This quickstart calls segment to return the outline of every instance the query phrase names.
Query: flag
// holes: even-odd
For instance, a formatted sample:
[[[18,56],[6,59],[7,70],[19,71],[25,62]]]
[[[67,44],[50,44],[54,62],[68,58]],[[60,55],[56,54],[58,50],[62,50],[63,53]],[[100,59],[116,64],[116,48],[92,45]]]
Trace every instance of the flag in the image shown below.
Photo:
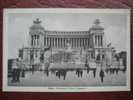
[[[106,46],[109,47],[111,46],[111,43],[110,43]]]

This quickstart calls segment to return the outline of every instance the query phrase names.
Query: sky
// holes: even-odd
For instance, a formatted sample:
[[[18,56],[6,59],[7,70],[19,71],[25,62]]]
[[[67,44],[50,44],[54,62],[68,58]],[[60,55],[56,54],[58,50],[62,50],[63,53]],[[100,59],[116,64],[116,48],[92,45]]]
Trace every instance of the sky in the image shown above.
[[[126,50],[127,28],[127,15],[123,13],[12,13],[8,14],[8,58],[14,58],[18,57],[18,49],[24,47],[26,47],[28,43],[29,33],[29,28],[33,25],[33,21],[37,18],[39,18],[42,22],[42,26],[47,30],[66,31],[88,31],[91,26],[92,26],[95,19],[100,19],[101,23],[101,25],[104,29],[104,36],[106,44],[107,44],[111,43],[112,47],[116,47],[114,48],[118,51]]]

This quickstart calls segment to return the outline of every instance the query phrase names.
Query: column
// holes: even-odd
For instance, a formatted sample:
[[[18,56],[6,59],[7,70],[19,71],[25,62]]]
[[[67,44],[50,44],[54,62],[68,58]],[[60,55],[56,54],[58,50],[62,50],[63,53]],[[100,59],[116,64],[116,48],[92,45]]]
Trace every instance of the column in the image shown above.
[[[50,42],[51,40],[51,47],[53,47],[53,41],[54,43],[53,38],[52,36]]]
[[[58,46],[60,49],[60,36],[58,39]]]
[[[97,48],[98,44],[98,36],[95,36],[95,45]]]
[[[97,47],[97,36],[95,36],[95,44]]]
[[[71,46],[73,49],[73,38],[71,38]]]
[[[86,38],[86,46],[88,49],[88,38]]]
[[[36,39],[35,42],[36,44],[35,45],[37,46],[37,35],[35,35]]]
[[[50,38],[50,45],[52,48],[53,45],[53,41],[51,36]]]
[[[94,42],[95,39],[93,35],[93,45],[95,48],[95,40]]]
[[[66,44],[67,38],[65,38],[65,46],[66,48]]]
[[[75,38],[76,44],[76,49],[78,46],[78,38],[77,37]]]
[[[55,47],[55,38],[53,36],[53,47]]]
[[[51,46],[51,37],[49,37],[49,46]]]
[[[65,47],[64,40],[64,36],[63,39],[63,49]]]
[[[69,42],[71,46],[72,41],[71,43],[71,38],[69,36]]]
[[[74,48],[76,48],[76,38],[74,38]]]
[[[35,36],[33,34],[33,47],[35,44]]]
[[[63,36],[62,38],[62,49],[64,44],[63,41]]]
[[[103,38],[101,34],[101,47],[103,47]]]
[[[76,38],[76,48],[78,48],[78,38]]]
[[[31,37],[31,46],[33,46],[33,34]]]
[[[78,38],[78,48],[80,48],[80,38]]]
[[[56,47],[58,48],[58,37],[57,38],[56,37],[57,41]]]
[[[50,37],[48,37],[48,46],[50,46]]]
[[[65,38],[63,38],[63,46],[65,49]]]
[[[60,39],[61,45],[61,49],[62,47],[62,36]]]
[[[79,38],[77,38],[78,45],[77,45],[79,49]]]
[[[84,49],[86,46],[86,38],[84,38]]]
[[[100,36],[98,36],[98,47],[100,47]]]
[[[60,49],[61,45],[60,42],[61,44],[60,40],[60,36],[59,38],[59,47]]]
[[[77,38],[77,48],[79,48],[79,38]]]
[[[87,38],[85,38],[85,46],[87,49]]]
[[[95,36],[95,45],[96,47],[98,42],[97,41],[97,36]]]
[[[72,48],[74,48],[74,38],[72,38]]]
[[[79,45],[81,49],[81,38],[79,38]]]
[[[89,38],[87,39],[88,45],[88,49],[90,46],[90,45],[89,42],[90,44],[89,40],[90,42]]]
[[[52,41],[52,47],[54,47],[54,38],[52,37],[51,43]]]
[[[77,49],[77,38],[75,38],[75,45]]]
[[[95,40],[96,38],[95,42],[96,48],[98,45],[98,37],[96,35],[95,38],[96,36]]]
[[[74,37],[74,48],[76,48],[76,39]]]
[[[80,38],[80,48],[82,48],[82,38]]]
[[[47,37],[47,46],[49,46],[49,37]]]
[[[61,49],[61,36],[59,39],[59,45]]]
[[[58,37],[56,37],[56,48],[58,48]]]
[[[82,49],[82,38],[80,38],[80,46]]]
[[[97,36],[97,48],[99,45],[99,36]]]
[[[100,48],[101,46],[101,36],[99,36],[99,43],[100,41],[99,46]]]
[[[57,39],[57,45],[59,49],[59,36]]]
[[[46,37],[46,46],[48,46],[48,37]]]
[[[33,44],[35,47],[35,34],[34,36],[34,40]]]
[[[46,46],[48,46],[48,37],[46,37]]]
[[[50,38],[50,47],[52,47],[52,41],[53,43],[51,36]]]
[[[44,45],[43,46],[47,45],[46,44],[45,38],[46,40],[45,36],[43,39],[44,39],[43,43],[44,41]]]
[[[86,38],[86,48],[88,48],[88,38]]]
[[[54,41],[55,43],[54,38],[54,37],[52,37],[52,47],[54,47]]]
[[[58,49],[59,47],[59,36],[58,38]]]
[[[46,46],[46,37],[44,37],[44,46]]]
[[[34,34],[34,47],[36,44],[36,36]]]
[[[37,35],[37,45],[39,45],[39,35]]]
[[[85,39],[83,37],[83,49],[85,44]]]
[[[86,48],[86,38],[84,38],[84,48]]]
[[[61,43],[62,39],[60,36],[60,48],[62,48],[62,41]]]
[[[54,47],[56,47],[56,38],[54,38]]]
[[[98,34],[98,48],[100,45],[100,39]]]
[[[37,42],[38,38],[37,40],[37,34],[36,37],[36,47],[38,45]]]
[[[58,46],[56,45],[57,43],[57,38],[55,36],[55,48]]]
[[[63,48],[63,38],[61,36],[61,48]]]

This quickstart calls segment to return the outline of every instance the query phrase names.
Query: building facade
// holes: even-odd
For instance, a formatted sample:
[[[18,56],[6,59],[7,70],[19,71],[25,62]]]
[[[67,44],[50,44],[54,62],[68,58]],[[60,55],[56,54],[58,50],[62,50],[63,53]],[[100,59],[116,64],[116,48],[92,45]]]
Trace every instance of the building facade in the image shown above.
[[[51,54],[46,57],[47,54],[45,53],[49,52],[56,53],[60,51],[66,50],[68,42],[71,47],[71,50],[79,52],[81,55],[85,54],[85,57],[87,57],[87,60],[100,61],[106,61],[110,62],[112,57],[112,48],[106,46],[106,42],[104,38],[104,29],[100,24],[100,20],[98,19],[95,20],[91,28],[86,31],[51,31],[45,30],[45,28],[41,25],[41,21],[39,19],[35,19],[37,20],[33,21],[33,25],[31,26],[29,30],[29,34],[28,47],[21,48],[19,51],[19,57],[22,62],[26,65],[40,65],[40,66],[46,62],[47,62],[48,56],[52,55]],[[83,53],[81,53],[82,51]]]

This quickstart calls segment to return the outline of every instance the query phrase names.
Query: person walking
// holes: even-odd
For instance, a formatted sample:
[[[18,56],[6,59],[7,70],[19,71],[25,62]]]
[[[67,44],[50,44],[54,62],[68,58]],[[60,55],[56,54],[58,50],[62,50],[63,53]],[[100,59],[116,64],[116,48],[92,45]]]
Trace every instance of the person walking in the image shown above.
[[[16,82],[17,80],[17,67],[18,69],[17,65],[16,60],[14,60],[12,66],[12,82]]]
[[[101,80],[102,84],[103,83],[104,73],[105,72],[101,69],[99,76],[100,76]]]
[[[20,66],[20,62],[17,58],[16,66],[17,64],[16,75],[16,81],[19,82],[20,80],[20,75],[21,69],[20,68],[21,64]]]

